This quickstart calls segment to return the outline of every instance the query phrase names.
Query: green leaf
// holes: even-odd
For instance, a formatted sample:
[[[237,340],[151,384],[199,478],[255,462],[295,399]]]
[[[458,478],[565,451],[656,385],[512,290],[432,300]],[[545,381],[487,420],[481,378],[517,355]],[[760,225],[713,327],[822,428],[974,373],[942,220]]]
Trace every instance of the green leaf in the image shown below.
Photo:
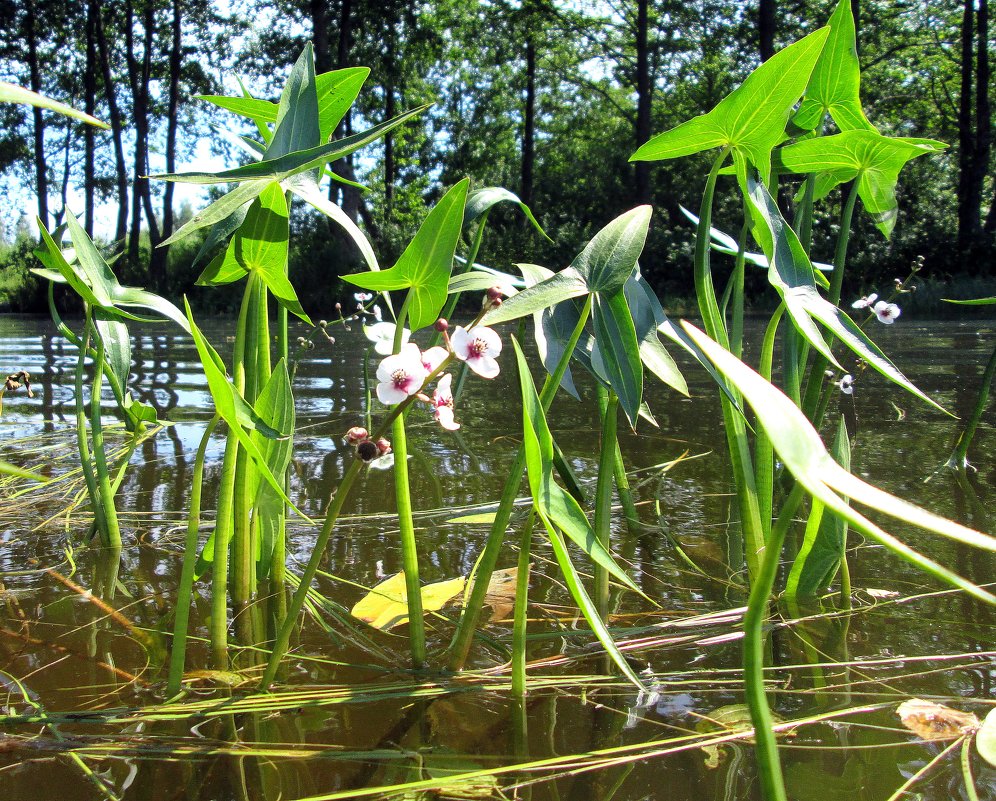
[[[445,520],[446,524],[464,524],[468,525],[489,524],[494,522],[496,516],[496,512],[493,511],[459,516]]]
[[[501,202],[508,202],[517,204],[530,222],[543,237],[552,242],[550,238],[536,219],[530,209],[517,195],[506,189],[499,187],[486,187],[472,191],[469,195],[465,213],[464,226],[469,225],[491,209],[495,205]]]
[[[237,246],[234,237],[224,250],[217,254],[205,268],[195,282],[199,286],[222,286],[239,280],[245,277],[248,273],[237,258]]]
[[[520,374],[520,385],[523,401],[524,438],[530,487],[536,510],[571,539],[596,563],[603,567],[624,585],[638,592],[636,585],[616,563],[612,556],[597,539],[586,516],[576,500],[556,483],[553,478],[554,443],[528,367],[517,341],[512,337]]]
[[[270,101],[249,97],[240,97],[209,95],[195,95],[194,99],[204,101],[259,123],[267,124],[276,122],[278,105]]]
[[[77,119],[96,127],[109,130],[109,125],[91,116],[60,102],[24,88],[7,82],[0,81],[0,102],[7,102],[31,105],[40,108],[54,111],[63,115]]]
[[[996,708],[989,711],[984,720],[975,737],[975,743],[980,756],[988,762],[990,766],[996,768]]]
[[[623,286],[633,271],[645,244],[652,212],[652,206],[644,205],[635,208],[617,217],[597,233],[570,265],[585,281],[590,292],[614,292]]]
[[[631,313],[639,345],[640,356],[643,364],[663,382],[682,394],[688,397],[688,387],[674,360],[666,350],[658,337],[658,326],[667,319],[655,294],[637,269],[624,286],[627,304]]]
[[[565,300],[589,294],[588,285],[575,268],[568,267],[547,279],[524,290],[506,300],[499,306],[488,311],[482,321],[486,325],[493,325],[537,312],[560,303]]]
[[[279,103],[274,134],[264,154],[264,159],[270,160],[318,146],[322,144],[319,133],[319,117],[313,46],[309,41],[305,46],[284,84]]]
[[[968,299],[964,300],[946,299],[947,298],[941,299],[945,302],[962,305],[991,305],[996,304],[996,297],[987,297],[989,298]]]
[[[511,275],[501,274],[496,275],[496,272],[486,272],[478,270],[472,270],[451,276],[448,282],[448,294],[460,293],[470,291],[481,291],[489,289],[500,284],[509,297],[517,293],[516,284],[521,284],[521,280]]]
[[[580,310],[573,300],[560,302],[533,312],[534,339],[542,362],[549,375],[554,374],[580,318]],[[539,265],[519,264],[518,266],[530,287],[548,279],[554,275],[552,271]],[[575,386],[569,363],[561,379],[561,387],[575,399],[580,400],[580,395]]]
[[[779,168],[795,173],[815,173],[818,177],[816,199],[822,199],[834,186],[856,179],[858,192],[865,209],[874,218],[876,225],[885,236],[889,237],[895,225],[898,206],[895,194],[899,173],[905,164],[917,157],[940,152],[947,147],[944,143],[927,139],[887,137],[873,130],[850,130],[833,136],[813,138],[797,142],[779,149],[775,157]]]
[[[128,328],[123,322],[110,316],[103,309],[95,309],[93,313],[95,325],[99,333],[100,338],[104,345],[104,359],[107,365],[117,378],[120,387],[124,388],[127,384],[131,370],[131,343]]]
[[[303,309],[287,275],[289,240],[289,227],[288,208],[282,188],[276,183],[269,185],[252,204],[243,224],[235,234],[236,258],[243,268],[259,277],[281,305],[310,325],[311,321]]]
[[[741,392],[786,468],[808,493],[846,521],[859,532],[876,541],[914,565],[988,603],[996,604],[995,596],[910,547],[877,526],[848,504],[841,495],[881,513],[960,543],[988,551],[996,551],[996,539],[934,514],[868,484],[841,467],[828,453],[817,431],[791,400],[753,370],[688,322],[682,320],[682,326],[692,340],[713,363],[719,372]]]
[[[804,541],[794,561],[786,583],[786,592],[790,597],[814,595],[829,585],[845,556],[847,533],[847,522],[836,515],[824,515],[824,506],[820,501],[814,501],[812,507]],[[846,425],[842,417],[839,423],[837,432],[831,451],[832,458],[845,470],[851,471],[850,446]]]
[[[421,106],[400,115],[392,120],[382,123],[367,130],[333,142],[235,168],[214,173],[198,172],[163,174],[152,176],[161,180],[199,184],[210,184],[255,181],[264,179],[268,181],[283,181],[290,177],[345,157],[422,113],[429,106]],[[221,219],[233,211],[234,206],[210,222]]]
[[[860,66],[857,53],[855,24],[851,8],[851,0],[840,0],[828,23],[830,30],[825,46],[814,68],[803,100],[792,120],[793,124],[806,131],[817,129],[828,112],[841,131],[854,130],[876,130],[864,115],[860,100]]]
[[[282,500],[300,516],[310,523],[310,519],[293,504],[284,491],[282,484],[271,472],[264,457],[249,432],[256,431],[267,437],[278,439],[289,434],[277,430],[261,418],[245,400],[225,374],[223,361],[197,327],[187,300],[185,298],[185,308],[189,322],[190,329],[217,413],[228,424],[230,432],[236,436],[257,470]]]
[[[643,387],[643,370],[639,343],[624,289],[620,288],[611,293],[596,292],[593,298],[592,315],[595,339],[595,347],[592,353],[593,366],[606,380],[619,399],[619,403],[630,423],[631,427],[635,428],[642,399]]]
[[[241,183],[237,187],[195,214],[179,229],[163,242],[160,246],[170,245],[205,227],[224,222],[225,226],[230,225],[233,220],[237,220],[237,215],[263,191],[270,182],[265,179]]]
[[[433,324],[436,320],[446,301],[448,283],[456,247],[459,241],[469,183],[469,179],[464,179],[449,190],[430,212],[413,239],[392,268],[384,271],[363,273],[343,276],[344,280],[366,289],[382,292],[392,290],[409,289],[412,295],[407,305],[411,331]]]
[[[760,240],[770,264],[768,278],[784,302],[794,325],[810,344],[838,368],[843,369],[834,357],[813,320],[817,320],[826,327],[856,354],[884,376],[936,408],[945,411],[911,383],[848,315],[820,295],[816,286],[812,266],[795,232],[784,219],[764,184],[751,177],[748,181],[750,210],[754,219],[756,235]]]
[[[267,438],[255,431],[251,435],[271,473],[277,478],[285,477],[292,455],[296,417],[293,393],[285,360],[280,358],[254,404],[254,409],[261,419],[267,420],[277,430],[290,432],[289,436],[279,439]],[[285,511],[283,501],[267,481],[259,481],[256,473],[257,487],[254,493],[253,513],[259,539],[259,553],[257,575],[263,577],[269,574],[275,545],[282,531]]]
[[[368,67],[352,67],[332,71],[318,75],[316,79],[318,102],[320,137],[321,142],[328,141],[337,126],[356,99],[370,72]]]
[[[793,106],[804,92],[830,31],[824,27],[780,51],[753,71],[741,85],[709,112],[651,139],[637,150],[630,161],[654,161],[674,158],[717,147],[729,147],[735,155],[756,167],[764,177],[770,172],[770,151],[783,140],[786,123]]]
[[[23,469],[4,461],[0,461],[0,474],[8,475],[29,480],[43,483],[47,483],[49,479],[36,473]]]

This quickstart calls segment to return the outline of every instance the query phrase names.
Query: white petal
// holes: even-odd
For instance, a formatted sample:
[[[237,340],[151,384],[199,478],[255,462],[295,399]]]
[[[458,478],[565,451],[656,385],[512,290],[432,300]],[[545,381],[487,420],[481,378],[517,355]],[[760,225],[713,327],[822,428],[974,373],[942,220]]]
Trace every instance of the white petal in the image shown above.
[[[495,378],[500,372],[500,368],[498,362],[488,354],[483,355],[466,360],[469,367],[482,378],[491,379]]]
[[[454,412],[452,408],[448,406],[441,406],[436,409],[435,415],[437,420],[444,429],[454,431],[460,429],[460,424],[454,421]]]
[[[460,360],[466,361],[470,353],[470,344],[472,340],[468,331],[461,326],[457,326],[451,336],[451,344],[453,348],[454,354]]]
[[[452,383],[452,375],[448,373],[444,373],[439,379],[435,393],[436,398],[451,399],[452,397],[451,385]]]
[[[502,343],[500,337],[493,329],[483,326],[477,326],[469,331],[469,337],[473,340],[480,339],[484,341],[487,346],[486,355],[492,357],[497,356],[501,353],[502,347]]]
[[[394,386],[393,382],[382,382],[377,384],[377,397],[384,405],[391,406],[398,404],[407,399],[408,393]]]
[[[431,372],[438,368],[447,357],[449,355],[447,350],[440,346],[435,346],[423,352],[421,356],[423,365]]]

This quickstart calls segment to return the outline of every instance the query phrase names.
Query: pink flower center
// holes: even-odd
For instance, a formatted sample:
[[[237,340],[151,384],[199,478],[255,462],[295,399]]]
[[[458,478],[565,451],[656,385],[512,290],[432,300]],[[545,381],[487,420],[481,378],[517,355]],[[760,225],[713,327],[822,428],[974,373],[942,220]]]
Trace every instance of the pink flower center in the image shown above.
[[[471,356],[480,357],[488,350],[488,343],[482,338],[475,338],[469,345],[469,351]]]
[[[400,390],[405,390],[407,384],[409,380],[409,377],[407,373],[404,369],[398,369],[393,372],[391,378],[395,387]]]

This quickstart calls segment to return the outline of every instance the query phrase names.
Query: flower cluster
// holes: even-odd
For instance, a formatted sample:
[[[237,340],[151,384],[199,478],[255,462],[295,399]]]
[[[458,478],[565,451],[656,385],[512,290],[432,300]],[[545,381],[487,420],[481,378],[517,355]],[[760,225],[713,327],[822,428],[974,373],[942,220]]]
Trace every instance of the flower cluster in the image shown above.
[[[878,294],[872,293],[857,300],[852,303],[852,308],[859,309],[871,308],[877,319],[882,323],[891,325],[901,314],[901,308],[896,304],[887,302],[883,300],[878,300]]]
[[[371,439],[369,433],[366,428],[355,426],[347,431],[344,437],[344,442],[353,446],[358,456],[365,462],[369,463],[392,452],[391,442],[382,437],[375,441]]]
[[[501,372],[497,359],[502,349],[502,341],[496,332],[485,326],[475,325],[467,329],[458,325],[450,335],[448,322],[441,318],[434,327],[441,333],[446,346],[434,346],[422,351],[416,344],[409,341],[411,333],[406,329],[402,331],[400,352],[392,353],[396,330],[395,324],[383,322],[363,327],[367,338],[373,342],[375,352],[384,356],[376,371],[376,395],[384,405],[392,406],[402,403],[414,396],[430,406],[435,420],[446,430],[455,431],[461,427],[455,419],[455,406],[452,388],[452,376],[446,372],[441,375],[430,397],[422,391],[430,376],[435,376],[446,361],[451,358],[461,360],[476,374],[487,379],[494,379]],[[500,292],[496,290],[493,297],[489,294],[486,304],[495,305],[501,302]]]

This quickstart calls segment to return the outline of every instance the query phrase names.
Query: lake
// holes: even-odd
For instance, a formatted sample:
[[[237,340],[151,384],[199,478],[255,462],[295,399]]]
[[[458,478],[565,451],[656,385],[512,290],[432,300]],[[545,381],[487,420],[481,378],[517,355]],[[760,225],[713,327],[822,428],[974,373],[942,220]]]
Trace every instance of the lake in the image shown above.
[[[0,420],[0,459],[35,465],[59,481],[23,495],[5,482],[0,517],[0,798],[100,799],[99,781],[122,799],[290,799],[335,797],[597,799],[740,799],[760,797],[748,741],[709,744],[742,719],[739,620],[746,599],[730,561],[736,530],[719,403],[709,377],[687,359],[679,358],[692,397],[682,398],[649,377],[645,397],[659,425],[619,431],[644,530],[631,536],[621,518],[613,521],[613,550],[655,607],[632,592],[614,591],[610,630],[655,692],[641,695],[612,671],[561,582],[551,551],[537,536],[530,585],[530,691],[522,704],[509,695],[510,616],[485,625],[462,675],[439,671],[459,611],[452,605],[427,618],[431,670],[412,675],[404,627],[384,633],[348,622],[346,612],[368,589],[401,569],[391,471],[368,470],[356,486],[324,559],[318,589],[328,602],[306,618],[281,685],[263,700],[250,695],[254,659],[233,644],[231,677],[209,672],[206,585],[193,608],[187,696],[176,706],[164,705],[165,678],[144,638],[163,642],[171,627],[195,449],[213,410],[191,341],[168,330],[134,339],[132,390],[174,423],[138,446],[118,498],[125,548],[117,577],[107,584],[107,562],[85,542],[90,517],[75,455],[73,383],[77,354],[42,318],[0,317],[0,369],[30,371],[36,398],[8,391]],[[779,717],[800,722],[782,741],[789,796],[800,801],[883,801],[942,751],[902,728],[895,707],[909,697],[925,697],[983,716],[994,702],[996,616],[990,607],[944,587],[853,532],[849,543],[854,609],[845,615],[830,599],[800,607],[779,604],[770,631],[770,698]],[[497,500],[522,435],[518,385],[508,335],[497,380],[468,380],[457,407],[458,432],[443,432],[425,410],[409,415],[410,470],[423,582],[441,581],[471,572],[489,527],[452,521]],[[996,444],[991,410],[983,419],[969,456],[979,469],[959,484],[942,466],[958,431],[958,422],[867,371],[855,372],[853,472],[888,491],[990,533]],[[349,427],[363,424],[365,340],[357,325],[302,355],[295,379],[298,431],[291,470],[291,496],[308,516],[320,517],[352,454],[341,438]],[[919,323],[905,319],[870,333],[920,389],[957,416],[970,414],[996,334],[992,321]],[[593,386],[576,373],[583,401],[560,396],[549,415],[553,434],[590,492],[595,486],[599,429]],[[883,527],[979,584],[993,582],[994,556],[914,532],[882,518]],[[956,753],[914,787],[923,800],[966,798]],[[291,517],[287,557],[293,572],[306,562],[317,530]],[[212,439],[202,508],[214,510],[225,432]],[[980,798],[996,799],[996,773],[976,758],[973,763]],[[231,320],[205,320],[204,331],[226,359]],[[423,784],[454,773],[466,776],[442,795],[421,794]],[[100,584],[114,588],[99,607],[88,591]],[[514,531],[498,567],[515,565]],[[377,787],[413,783],[390,797]],[[747,341],[759,343],[761,330],[752,326]]]

